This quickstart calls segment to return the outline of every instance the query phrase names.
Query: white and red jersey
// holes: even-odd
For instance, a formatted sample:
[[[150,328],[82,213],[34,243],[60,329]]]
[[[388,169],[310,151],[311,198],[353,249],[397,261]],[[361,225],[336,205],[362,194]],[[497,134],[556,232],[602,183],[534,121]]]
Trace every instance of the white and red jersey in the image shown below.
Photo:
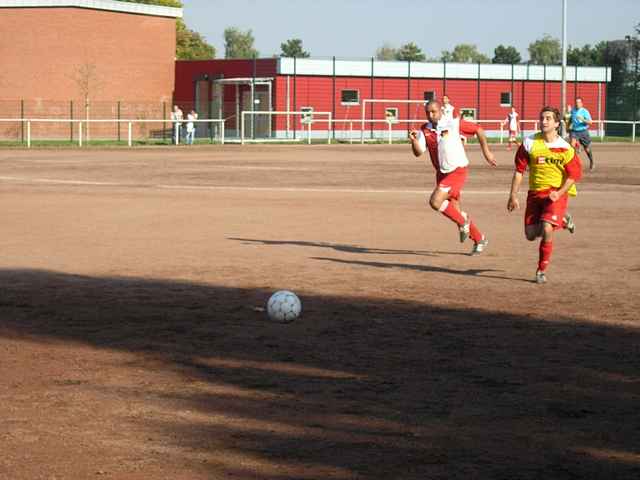
[[[453,119],[454,117],[454,111],[455,107],[449,103],[450,104],[443,104],[441,108],[442,112],[442,117],[441,121],[449,121]]]
[[[505,123],[508,123],[510,131],[515,132],[518,130],[518,116],[519,116],[517,112],[509,112],[505,120]]]
[[[479,126],[475,124],[459,118],[455,118],[450,120],[441,119],[439,123],[434,127],[430,122],[422,125],[418,134],[418,139],[421,151],[423,153],[428,150],[434,168],[439,172],[446,174],[451,172],[458,168],[465,167],[469,164],[464,148],[461,136],[473,136],[477,133]]]

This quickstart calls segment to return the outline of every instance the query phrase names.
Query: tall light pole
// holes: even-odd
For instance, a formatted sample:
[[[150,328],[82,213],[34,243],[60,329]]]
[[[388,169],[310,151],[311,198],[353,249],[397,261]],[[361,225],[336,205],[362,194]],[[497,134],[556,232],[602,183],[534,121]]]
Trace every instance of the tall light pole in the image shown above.
[[[563,112],[565,111],[567,102],[566,95],[566,77],[567,55],[567,0],[563,0],[562,23],[562,74],[561,97],[561,106],[560,111]],[[567,128],[565,125],[565,129]]]

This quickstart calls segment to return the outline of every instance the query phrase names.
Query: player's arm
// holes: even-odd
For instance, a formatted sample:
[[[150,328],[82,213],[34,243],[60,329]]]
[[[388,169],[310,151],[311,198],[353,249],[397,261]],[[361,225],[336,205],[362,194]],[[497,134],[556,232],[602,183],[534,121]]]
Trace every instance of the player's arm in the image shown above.
[[[484,157],[487,162],[488,163],[493,166],[496,166],[497,164],[494,154],[490,150],[486,135],[484,131],[480,126],[475,133],[477,137]]]
[[[516,153],[515,160],[515,170],[512,179],[510,193],[507,205],[507,208],[510,212],[519,208],[518,194],[528,162],[528,153],[523,145],[520,145]]]
[[[554,202],[556,201],[569,191],[569,190],[581,177],[582,170],[580,158],[574,152],[574,158],[565,165],[566,177],[561,187],[556,191],[552,191],[549,195],[549,199]]]
[[[410,130],[408,136],[412,150],[413,154],[417,157],[421,156],[426,150],[426,141],[423,145],[424,140],[424,136],[421,131],[415,130]]]

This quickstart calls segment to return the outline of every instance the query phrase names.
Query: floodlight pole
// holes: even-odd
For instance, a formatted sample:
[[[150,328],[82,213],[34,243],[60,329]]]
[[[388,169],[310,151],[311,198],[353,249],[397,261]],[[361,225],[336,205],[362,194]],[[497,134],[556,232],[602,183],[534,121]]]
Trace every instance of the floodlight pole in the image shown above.
[[[563,0],[562,23],[562,75],[561,98],[561,106],[560,111],[563,116],[566,108],[567,101],[566,94],[567,96],[566,81],[567,53],[567,0]],[[564,129],[565,134],[566,132],[567,126],[565,124]]]

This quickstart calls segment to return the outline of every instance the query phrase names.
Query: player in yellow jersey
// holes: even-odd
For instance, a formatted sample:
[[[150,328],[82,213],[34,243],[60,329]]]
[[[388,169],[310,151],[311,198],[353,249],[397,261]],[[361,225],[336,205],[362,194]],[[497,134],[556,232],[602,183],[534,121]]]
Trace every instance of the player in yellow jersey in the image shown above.
[[[575,227],[571,215],[567,213],[568,197],[576,195],[576,182],[580,179],[582,171],[580,160],[575,151],[559,134],[559,129],[561,118],[559,110],[552,107],[544,107],[540,113],[541,131],[525,139],[515,155],[515,167],[507,209],[511,211],[520,208],[517,195],[525,170],[529,167],[529,188],[524,221],[526,239],[532,241],[541,238],[539,249],[539,260],[535,278],[537,283],[545,283],[547,279],[545,273],[550,261],[553,245],[553,232],[557,229],[567,229],[573,234]]]

